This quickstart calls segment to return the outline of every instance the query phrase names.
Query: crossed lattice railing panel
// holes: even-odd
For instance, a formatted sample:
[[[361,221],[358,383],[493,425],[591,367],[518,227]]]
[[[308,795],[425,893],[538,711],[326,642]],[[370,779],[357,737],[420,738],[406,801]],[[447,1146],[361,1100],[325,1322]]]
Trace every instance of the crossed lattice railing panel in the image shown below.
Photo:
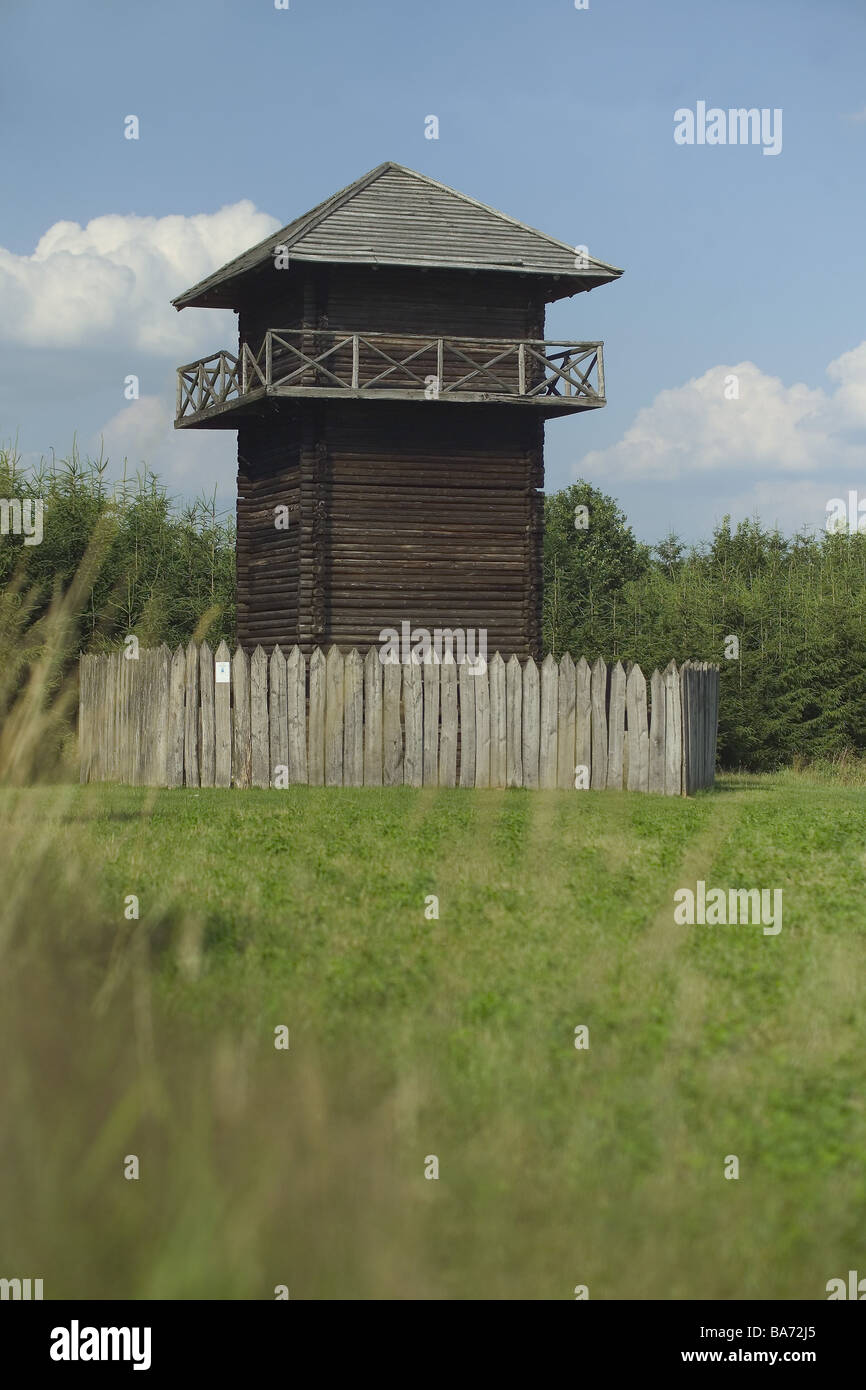
[[[252,390],[267,388],[267,376],[263,362],[266,352],[266,343],[255,355],[247,344],[242,344],[240,357],[225,349],[177,370],[177,418],[181,419],[240,399]]]
[[[312,389],[409,392],[439,397],[515,397],[539,400],[554,398],[592,405],[604,405],[603,343],[481,339],[371,333],[342,333],[308,330],[268,330],[256,352],[244,342],[238,356],[225,350],[178,369],[177,419],[184,419],[239,400],[254,392],[305,393]]]

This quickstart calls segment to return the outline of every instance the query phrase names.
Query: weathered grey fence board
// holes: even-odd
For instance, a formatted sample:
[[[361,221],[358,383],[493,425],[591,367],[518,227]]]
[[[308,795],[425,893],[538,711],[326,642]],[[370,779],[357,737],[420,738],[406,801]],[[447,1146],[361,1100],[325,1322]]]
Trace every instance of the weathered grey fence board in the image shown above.
[[[98,659],[98,707],[99,711],[97,727],[105,728],[107,737],[100,741],[102,748],[99,760],[103,776],[108,780],[129,780],[129,770],[125,762],[125,746],[122,740],[125,735],[125,688],[120,685],[122,674],[121,668],[112,660],[112,655],[101,654]],[[115,669],[117,673],[117,683],[115,683]]]
[[[149,786],[159,786],[162,779],[162,773],[158,761],[158,750],[153,731],[154,712],[158,705],[159,697],[158,674],[159,649],[150,649],[145,652],[146,664],[146,678],[144,774],[145,783]],[[197,709],[198,694],[196,687],[193,714],[193,732],[195,748],[195,767],[191,784],[198,787]],[[194,654],[194,663],[197,683],[197,650]],[[185,695],[185,702],[188,697],[188,691]],[[187,654],[187,673],[189,659]]]
[[[120,747],[121,691],[114,691],[110,683],[110,673],[112,669],[109,656],[100,653],[96,658],[96,713],[95,722],[98,744],[97,764],[101,777],[107,780],[114,780],[118,774],[116,765],[117,751]],[[105,730],[104,738],[99,737],[99,729]]]
[[[81,771],[88,781],[102,780],[104,773],[104,747],[108,737],[108,731],[102,718],[103,707],[98,653],[82,657],[81,664],[87,663],[87,677],[81,681],[79,692],[79,729],[84,728],[87,732],[87,755],[81,759]]]
[[[99,770],[97,764],[99,742],[96,736],[98,706],[96,682],[97,657],[93,655],[83,655],[80,660],[79,711],[80,781],[85,782],[99,780]]]
[[[135,784],[135,763],[134,730],[131,718],[131,705],[134,670],[120,653],[112,653],[105,658],[103,698],[106,703],[106,712],[110,712],[112,701],[117,698],[117,718],[113,721],[113,737],[107,752],[107,774],[110,779]]]
[[[649,788],[649,743],[646,681],[639,665],[634,665],[629,672],[626,689],[627,731],[629,749],[628,790],[647,792]]]
[[[309,668],[308,755],[308,779],[310,785],[324,785],[325,771],[325,717],[326,695],[326,658],[321,649],[316,648],[311,655]]]
[[[244,789],[251,785],[251,720],[249,659],[240,645],[233,655],[231,666],[233,712],[232,725],[232,778],[234,786]]]
[[[288,763],[288,711],[286,658],[278,644],[272,651],[269,663],[269,765],[268,772],[270,786],[277,780],[287,777]]]
[[[575,667],[575,775],[574,786],[589,787],[592,764],[591,675],[591,669],[585,658],[581,657]],[[578,777],[578,769],[580,769],[580,781]]]
[[[259,644],[254,650],[250,660],[250,713],[251,735],[251,782],[254,787],[265,788],[270,785],[270,738],[268,696],[268,659],[263,648]]]
[[[213,654],[208,643],[204,640],[200,649],[200,716],[199,720],[200,738],[200,782],[202,787],[214,787],[215,769],[215,726],[214,703],[214,663]]]
[[[148,743],[146,724],[148,689],[148,665],[145,653],[140,653],[133,676],[131,692],[133,727],[133,782],[137,785],[145,785],[147,780],[147,751]],[[130,665],[131,661],[119,654],[121,660]]]
[[[186,665],[185,680],[184,783],[188,786],[198,787],[200,783],[199,764],[199,688],[199,653],[194,643],[190,642],[187,646],[185,656]]]
[[[381,786],[383,778],[383,670],[378,651],[371,647],[364,658],[364,786]]]
[[[405,784],[418,787],[423,783],[423,667],[418,661],[411,660],[403,668],[403,706],[405,737],[403,770]]]
[[[457,680],[457,666],[451,651],[446,649],[440,669],[440,717],[439,786],[452,788],[456,785],[457,751],[458,705]]]
[[[523,786],[530,788],[537,788],[539,784],[540,712],[540,685],[538,669],[533,659],[529,657],[523,669],[522,709],[523,717],[523,745],[522,749],[523,771]]]
[[[168,753],[166,773],[166,785],[170,787],[179,787],[183,785],[184,735],[185,714],[184,703],[184,691],[186,671],[185,655],[182,647],[178,646],[172,656],[170,672],[170,688],[168,738]],[[128,668],[132,663],[124,662]],[[134,780],[134,773],[130,780]]]
[[[626,695],[626,676],[621,662],[617,661],[610,673],[610,697],[608,717],[608,743],[607,788],[621,790],[623,786],[623,775]]]
[[[681,700],[684,695],[691,705],[687,715],[686,709],[682,707],[683,733],[683,773],[686,780],[691,782],[693,788],[697,784],[700,774],[699,721],[698,711],[693,700],[694,675],[689,665],[684,665],[681,674]],[[686,682],[682,685],[683,675]]]
[[[138,733],[135,702],[136,678],[139,668],[131,665],[121,653],[114,653],[109,660],[107,687],[109,694],[120,682],[123,692],[122,708],[123,712],[123,739],[121,745],[115,744],[113,763],[124,770],[124,779],[134,785],[138,783],[137,770],[137,739]]]
[[[440,660],[434,651],[430,659],[425,661],[423,669],[423,783],[427,786],[439,785],[439,707],[440,685]]]
[[[106,687],[110,698],[112,689],[121,689],[122,722],[119,731],[119,737],[112,752],[112,764],[116,769],[115,776],[121,773],[124,781],[137,786],[137,739],[138,733],[135,704],[136,678],[139,668],[131,665],[121,653],[113,653],[109,658]]]
[[[691,772],[694,791],[702,786],[705,774],[706,752],[706,731],[699,703],[698,693],[702,684],[702,669],[697,663],[684,663],[680,670],[680,682],[683,747],[682,792],[687,795],[689,732],[687,717],[692,726],[691,733],[694,752],[694,766]],[[687,715],[683,696],[690,700],[690,708]],[[686,673],[686,684],[683,686],[682,675],[684,669]]]
[[[401,701],[402,669],[400,664],[388,662],[383,667],[383,785],[388,786],[403,785],[403,748],[401,718]]]
[[[711,785],[714,780],[717,752],[718,727],[720,700],[720,670],[716,667],[712,672],[713,679],[712,683],[713,697],[710,715],[711,725],[710,769]]]
[[[679,671],[682,714],[683,738],[682,789],[685,794],[691,794],[698,784],[699,769],[698,742],[698,712],[695,701],[695,673],[690,662],[682,665]]]
[[[679,795],[682,788],[682,717],[679,680],[676,665],[672,660],[665,669],[663,676],[665,687],[665,777],[664,790],[666,795]]]
[[[121,777],[132,784],[136,783],[136,753],[135,744],[136,730],[134,720],[133,693],[136,670],[121,653],[114,653],[108,660],[106,675],[106,691],[110,701],[114,690],[120,690],[121,721],[115,728],[115,741],[110,753],[109,765],[115,778]]]
[[[151,785],[152,770],[152,748],[149,730],[150,715],[153,697],[153,673],[152,652],[143,649],[139,655],[139,670],[137,676],[138,689],[137,696],[136,725],[138,745],[136,753],[137,779],[140,785]]]
[[[574,663],[569,653],[565,653],[559,662],[558,705],[557,785],[562,790],[574,789],[576,762],[576,675]]]
[[[516,656],[512,654],[506,666],[506,775],[508,788],[522,787],[524,783],[522,753],[523,749],[522,694],[522,669]]]
[[[590,692],[591,700],[591,728],[592,734],[591,775],[591,786],[593,790],[605,788],[607,783],[608,763],[607,693],[608,675],[607,667],[602,659],[598,658],[592,667]]]
[[[129,690],[126,673],[128,668],[120,663],[116,653],[100,655],[99,669],[100,721],[107,727],[108,735],[101,758],[105,779],[132,782],[132,772],[130,757],[128,719]]]
[[[166,772],[168,752],[168,716],[170,696],[170,654],[166,644],[162,644],[154,653],[155,683],[155,704],[154,709],[155,727],[152,731],[154,746],[154,776],[156,784],[161,786],[166,785]]]
[[[138,736],[140,740],[137,757],[139,781],[141,785],[153,785],[155,774],[150,726],[154,697],[154,672],[153,649],[140,651],[139,660],[143,663],[139,674],[140,690],[138,705]],[[184,733],[184,785],[187,777],[186,758],[186,701],[188,693],[185,680],[184,703],[185,728]],[[185,652],[185,678],[187,657]],[[197,780],[190,784],[197,785]]]
[[[353,648],[346,657],[344,671],[344,744],[343,765],[344,785],[357,787],[363,785],[364,775],[363,714],[364,670],[362,660],[357,650]]]
[[[714,784],[715,772],[715,741],[717,733],[717,726],[714,717],[717,677],[718,673],[708,663],[705,670],[705,682],[708,693],[704,716],[707,730],[706,741],[706,753],[705,786],[710,787]]]
[[[489,668],[486,662],[477,662],[473,677],[474,687],[475,733],[475,776],[474,785],[478,788],[488,788],[490,784],[491,752],[491,722],[489,676]]]
[[[475,762],[476,740],[474,675],[468,663],[457,663],[459,702],[459,723],[460,757],[459,786],[464,787],[471,787],[475,785]]]
[[[697,707],[697,722],[699,751],[699,784],[701,788],[707,786],[709,754],[708,741],[709,730],[705,702],[695,698],[695,703]],[[695,687],[702,683],[706,673],[706,666],[702,663],[692,671],[692,682]]]
[[[84,783],[91,779],[92,767],[92,743],[90,729],[90,723],[92,716],[93,703],[90,685],[91,659],[90,655],[82,655],[79,661],[79,696],[78,719],[79,761],[79,782]]]
[[[231,763],[232,753],[231,730],[231,681],[219,681],[215,679],[214,696],[215,752],[214,783],[216,787],[229,787],[231,783]],[[215,663],[223,663],[230,662],[230,654],[226,641],[221,641],[215,653]]]
[[[489,664],[490,743],[490,786],[497,789],[507,787],[507,715],[506,692],[506,667],[502,657],[497,650]]]
[[[106,658],[106,682],[103,689],[109,710],[116,690],[120,701],[120,718],[115,725],[114,742],[108,748],[107,759],[108,777],[124,781],[134,787],[138,781],[138,749],[135,742],[138,735],[135,713],[135,678],[138,666],[133,667],[120,652],[114,652]]]
[[[300,648],[296,643],[288,656],[286,664],[288,753],[288,779],[290,784],[306,784],[308,779],[306,699],[306,661]]]
[[[130,771],[121,757],[122,741],[125,734],[125,689],[120,687],[121,669],[112,659],[111,655],[102,655],[99,659],[99,684],[100,722],[108,724],[110,732],[101,760],[106,780],[128,780]],[[116,716],[112,719],[112,708],[116,701]],[[119,684],[115,686],[114,670]]]
[[[344,686],[344,660],[338,647],[333,645],[326,656],[325,750],[325,786],[339,786],[343,784]]]
[[[163,784],[164,770],[160,760],[161,750],[154,726],[161,703],[161,664],[159,647],[147,650],[148,669],[147,675],[146,738],[146,781],[149,786],[159,786]],[[195,685],[191,735],[194,749],[195,767],[190,769],[191,786],[200,787],[198,708],[200,699],[198,687],[199,677],[198,652],[197,648],[193,651],[194,681]],[[185,779],[187,774],[186,765],[186,705],[191,693],[185,690]],[[186,656],[187,669],[186,674],[190,676],[188,652]]]
[[[138,662],[134,664],[121,653],[114,653],[113,664],[125,675],[125,709],[127,733],[126,738],[128,779],[134,785],[141,785],[141,743],[142,726],[141,711],[142,677],[143,669]],[[178,785],[182,785],[182,733],[181,736],[181,781]],[[183,709],[181,696],[181,719],[183,719]]]
[[[558,766],[558,733],[559,669],[552,655],[548,653],[542,664],[540,678],[539,766],[539,785],[545,789],[553,789],[557,786]]]
[[[305,658],[296,645],[288,657],[276,646],[269,658],[259,645],[250,656],[221,642],[214,656],[207,645],[141,651],[131,660],[122,652],[81,656],[79,739],[81,780],[120,780],[134,785],[259,787],[294,784],[341,786],[382,785],[490,787],[571,788],[586,786],[585,768],[591,786],[678,795],[713,786],[721,673],[717,666],[691,661],[651,674],[649,710],[646,679],[638,665],[628,667],[546,657],[541,667],[496,653],[490,662],[456,663],[449,651],[442,660],[382,665],[377,651],[314,650],[309,665],[309,694]],[[214,680],[217,663],[224,663],[230,679]]]
[[[649,744],[649,793],[665,794],[665,748],[666,718],[666,696],[664,678],[657,669],[652,672],[650,683],[651,698]]]

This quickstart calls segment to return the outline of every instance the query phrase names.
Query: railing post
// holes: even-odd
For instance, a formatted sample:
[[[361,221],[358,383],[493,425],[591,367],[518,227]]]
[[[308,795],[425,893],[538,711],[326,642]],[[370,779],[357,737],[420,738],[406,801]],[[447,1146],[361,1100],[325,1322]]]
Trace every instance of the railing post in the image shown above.
[[[518,355],[519,379],[518,387],[519,395],[526,395],[526,370],[525,341],[519,342]]]
[[[204,366],[201,362],[198,367],[197,380],[198,394],[197,409],[200,410],[204,408],[205,386]]]
[[[245,395],[247,391],[247,352],[245,341],[240,347],[241,388],[241,394]]]
[[[177,373],[176,415],[176,419],[181,418],[182,384],[182,377],[179,369]]]
[[[270,389],[272,382],[272,338],[271,329],[266,332],[266,389]]]
[[[440,395],[444,390],[444,340],[440,337],[437,341],[437,385]]]
[[[352,389],[359,389],[359,334],[353,334],[352,347],[353,354],[352,363]]]
[[[601,399],[605,399],[604,365],[603,364],[603,343],[597,344],[597,366],[598,394]]]

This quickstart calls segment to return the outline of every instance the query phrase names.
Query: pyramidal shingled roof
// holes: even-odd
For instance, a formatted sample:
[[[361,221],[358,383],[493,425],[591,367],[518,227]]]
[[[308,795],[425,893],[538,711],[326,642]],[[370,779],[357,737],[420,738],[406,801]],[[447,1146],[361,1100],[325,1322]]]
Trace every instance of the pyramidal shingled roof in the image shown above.
[[[232,261],[172,301],[178,310],[193,304],[236,307],[230,283],[272,258],[277,245],[285,247],[294,261],[486,270],[563,277],[575,283],[571,293],[618,278],[623,271],[588,255],[583,269],[575,267],[575,248],[414,170],[390,162],[384,163]]]

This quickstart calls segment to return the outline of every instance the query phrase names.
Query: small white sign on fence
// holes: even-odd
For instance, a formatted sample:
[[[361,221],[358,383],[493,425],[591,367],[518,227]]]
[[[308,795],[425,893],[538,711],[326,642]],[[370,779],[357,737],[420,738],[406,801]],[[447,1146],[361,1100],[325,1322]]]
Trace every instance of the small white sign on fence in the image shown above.
[[[215,661],[215,683],[230,683],[230,661]]]

